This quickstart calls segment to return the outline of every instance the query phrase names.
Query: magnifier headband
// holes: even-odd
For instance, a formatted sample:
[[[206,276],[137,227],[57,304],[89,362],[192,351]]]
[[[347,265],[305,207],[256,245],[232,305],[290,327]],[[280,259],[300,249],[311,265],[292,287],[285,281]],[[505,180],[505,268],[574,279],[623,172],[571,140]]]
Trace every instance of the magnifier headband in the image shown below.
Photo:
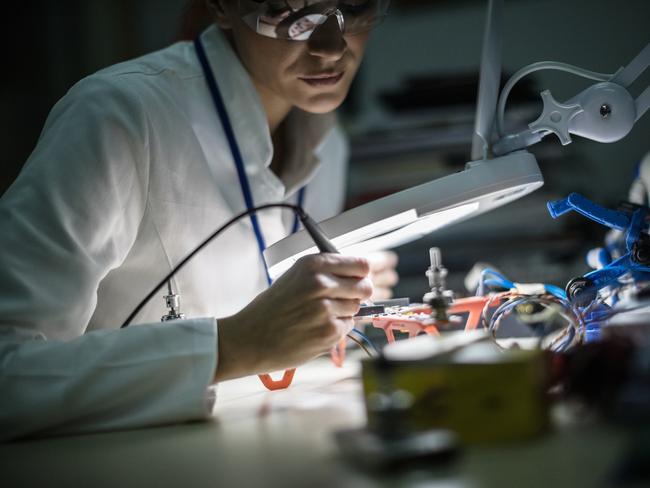
[[[327,21],[330,16],[335,15],[342,33],[351,35],[368,31],[380,23],[385,16],[390,0],[239,0],[239,12],[243,21],[256,32],[261,35],[272,38],[299,41],[306,41],[316,29]]]

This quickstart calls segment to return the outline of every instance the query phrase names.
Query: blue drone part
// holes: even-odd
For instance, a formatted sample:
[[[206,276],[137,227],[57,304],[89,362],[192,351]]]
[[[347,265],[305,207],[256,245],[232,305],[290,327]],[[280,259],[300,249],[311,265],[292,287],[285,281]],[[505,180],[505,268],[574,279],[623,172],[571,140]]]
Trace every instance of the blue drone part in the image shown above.
[[[604,304],[600,304],[591,311],[585,314],[583,318],[585,326],[584,331],[584,342],[596,342],[600,340],[601,336],[601,329],[604,324],[612,315],[612,308]]]
[[[556,218],[573,210],[590,219],[612,229],[624,232],[625,238],[625,254],[610,262],[602,268],[588,273],[581,277],[571,280],[567,285],[567,295],[569,299],[580,306],[586,306],[596,298],[599,290],[608,286],[617,285],[620,277],[628,273],[632,274],[633,279],[638,280],[650,278],[650,239],[647,220],[650,213],[650,208],[642,206],[635,206],[622,211],[608,209],[597,204],[577,193],[571,193],[566,199],[546,203],[552,217]]]
[[[584,342],[587,343],[599,342],[601,337],[601,326],[598,324],[590,324],[585,327],[584,338]]]

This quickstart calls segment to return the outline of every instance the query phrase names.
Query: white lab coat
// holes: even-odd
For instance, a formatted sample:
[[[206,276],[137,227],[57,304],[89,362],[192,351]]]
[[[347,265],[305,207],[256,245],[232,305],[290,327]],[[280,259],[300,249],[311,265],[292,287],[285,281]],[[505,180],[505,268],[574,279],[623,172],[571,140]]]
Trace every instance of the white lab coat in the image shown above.
[[[0,200],[0,440],[35,433],[71,433],[135,427],[195,419],[210,415],[212,400],[209,388],[217,362],[217,318],[235,313],[267,287],[258,249],[249,219],[242,220],[197,256],[173,281],[189,320],[161,325],[159,321],[165,309],[161,293],[146,306],[133,322],[147,325],[118,330],[121,323],[146,293],[208,234],[246,207],[231,154],[192,43],[183,42],[143,57],[108,68],[79,82],[51,111],[37,146],[16,182]],[[339,212],[344,194],[346,147],[341,133],[334,125],[334,115],[317,116],[294,110],[287,121],[294,145],[285,163],[289,172],[280,179],[271,171],[272,145],[264,112],[250,78],[219,31],[214,26],[201,35],[206,51],[222,93],[243,157],[255,204],[295,200],[296,191],[308,181],[305,207],[318,220]],[[279,209],[258,215],[267,246],[289,233],[294,217]]]

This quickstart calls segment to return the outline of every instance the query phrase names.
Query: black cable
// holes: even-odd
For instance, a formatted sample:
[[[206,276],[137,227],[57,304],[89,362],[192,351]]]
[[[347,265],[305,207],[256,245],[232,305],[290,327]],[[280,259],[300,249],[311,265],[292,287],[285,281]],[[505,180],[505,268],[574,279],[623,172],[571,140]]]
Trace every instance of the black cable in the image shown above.
[[[164,277],[138,305],[122,324],[121,328],[127,327],[134,318],[149,301],[159,290],[163,286],[195,256],[200,251],[215,238],[233,224],[244,217],[248,216],[261,210],[272,208],[288,208],[292,210],[302,219],[306,214],[301,207],[295,205],[283,203],[269,204],[263,205],[249,209],[237,215],[220,227],[209,236]]]
[[[306,230],[314,241],[321,252],[338,252],[319,227],[300,206],[282,203],[263,205],[249,209],[235,216],[215,231],[203,241],[162,279],[138,305],[122,324],[121,328],[127,327],[133,319],[157,292],[163,286],[167,283],[169,287],[169,292],[171,295],[171,278],[178,272],[199,252],[214,239],[223,232],[230,226],[242,218],[259,211],[271,208],[287,208],[293,210],[301,221]],[[368,349],[360,342],[348,333],[347,337],[357,344],[370,356],[373,356]]]
[[[347,334],[347,337],[355,343],[370,357],[374,357],[373,355],[363,343],[355,338],[351,334]]]
[[[379,349],[375,345],[366,335],[354,327],[348,335],[348,337],[352,338],[352,332],[356,333],[359,338],[361,342],[354,341],[358,344],[362,343],[370,347],[376,355],[379,355],[380,353]],[[363,348],[372,358],[372,355],[365,346]]]

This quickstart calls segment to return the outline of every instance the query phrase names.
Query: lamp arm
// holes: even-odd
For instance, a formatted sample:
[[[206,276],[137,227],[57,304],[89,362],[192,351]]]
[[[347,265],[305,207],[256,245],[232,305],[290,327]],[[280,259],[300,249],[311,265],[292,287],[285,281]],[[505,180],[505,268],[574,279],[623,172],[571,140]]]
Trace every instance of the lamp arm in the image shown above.
[[[645,113],[650,107],[650,86],[648,86],[637,98],[635,102],[636,108],[636,117],[635,122],[639,120],[641,116],[645,114]]]
[[[645,88],[635,101],[627,89],[650,65],[650,42],[627,66],[617,71],[611,79],[594,84],[566,102],[561,103],[554,99],[550,91],[546,90],[541,93],[544,106],[541,116],[525,130],[518,133],[504,136],[493,145],[493,154],[503,155],[516,150],[523,149],[537,143],[547,135],[553,133],[557,135],[563,145],[572,143],[571,134],[587,138],[595,141],[608,143],[617,141],[628,135],[635,123],[650,109],[650,86]],[[505,106],[505,100],[502,93],[500,107]],[[551,62],[548,67],[543,67],[539,69],[554,69]]]

